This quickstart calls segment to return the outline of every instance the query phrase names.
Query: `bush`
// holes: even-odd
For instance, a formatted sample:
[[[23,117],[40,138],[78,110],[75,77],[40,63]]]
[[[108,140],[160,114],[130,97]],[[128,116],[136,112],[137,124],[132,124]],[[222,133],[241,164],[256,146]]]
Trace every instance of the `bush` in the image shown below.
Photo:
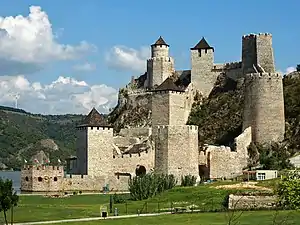
[[[130,180],[129,181],[129,187],[130,195],[132,200],[141,200],[150,198],[156,195],[165,191],[173,188],[176,184],[177,183],[175,177],[172,175],[150,173],[140,177],[137,176]]]
[[[126,195],[120,194],[116,194],[116,192],[113,196],[113,203],[116,204],[121,203],[125,203],[126,201],[127,199],[128,201],[128,196]]]
[[[296,171],[291,172],[280,181],[276,191],[278,196],[278,201],[280,207],[291,209],[299,209],[300,207],[300,171],[294,170]]]
[[[182,175],[181,180],[181,186],[185,187],[188,186],[194,186],[196,183],[197,177],[195,176],[190,175],[187,175],[183,177]]]

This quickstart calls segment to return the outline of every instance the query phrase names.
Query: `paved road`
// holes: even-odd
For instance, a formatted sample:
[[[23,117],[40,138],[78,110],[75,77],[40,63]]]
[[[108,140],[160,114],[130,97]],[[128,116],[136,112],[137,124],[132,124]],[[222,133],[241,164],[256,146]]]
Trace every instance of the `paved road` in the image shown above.
[[[72,222],[78,222],[91,221],[102,220],[105,218],[101,217],[91,217],[89,218],[71,219],[60,220],[48,221],[27,222],[21,223],[14,223],[14,225],[30,225],[47,224],[63,223]],[[171,212],[164,212],[166,213],[162,213],[144,214],[137,214],[118,216],[111,216],[104,219],[122,219],[126,218],[143,217],[157,216],[162,215],[171,214]]]

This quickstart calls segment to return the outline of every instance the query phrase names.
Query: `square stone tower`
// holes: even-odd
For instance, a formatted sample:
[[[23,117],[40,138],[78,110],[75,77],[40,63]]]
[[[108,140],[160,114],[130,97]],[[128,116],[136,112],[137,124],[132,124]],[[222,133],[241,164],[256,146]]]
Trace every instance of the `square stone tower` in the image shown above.
[[[209,95],[214,86],[214,84],[216,80],[217,74],[212,72],[214,61],[214,48],[210,46],[207,42],[204,37],[192,48],[191,49],[191,80],[194,85],[198,91],[200,91],[205,97]]]
[[[83,124],[77,127],[77,174],[88,175],[94,177],[103,177],[106,179],[111,171],[111,163],[113,151],[113,129],[105,120],[94,107],[84,120]]]
[[[155,171],[160,173],[169,174],[173,174],[177,179],[180,182],[181,177],[185,175],[193,175],[198,177],[199,174],[198,169],[198,127],[186,125],[186,119],[185,115],[186,111],[186,101],[187,95],[185,91],[176,86],[171,79],[167,79],[167,80],[154,90],[153,89],[152,108],[152,123],[153,135],[155,142]]]

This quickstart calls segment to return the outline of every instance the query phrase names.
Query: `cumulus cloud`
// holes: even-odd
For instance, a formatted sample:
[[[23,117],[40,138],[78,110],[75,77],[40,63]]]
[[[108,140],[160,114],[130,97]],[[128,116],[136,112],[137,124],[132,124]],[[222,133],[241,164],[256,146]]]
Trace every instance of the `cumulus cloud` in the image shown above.
[[[81,64],[76,65],[72,68],[77,71],[87,72],[96,70],[96,65],[88,63],[87,61],[86,63],[82,64]]]
[[[44,85],[38,82],[30,82],[22,75],[17,76],[0,76],[0,105],[14,106],[15,99],[15,95],[19,95],[18,103],[18,107],[33,113],[50,114],[64,114],[68,113],[81,114],[87,114],[93,106],[103,113],[108,113],[109,109],[115,106],[117,102],[117,90],[104,84],[96,85],[90,85],[83,81],[79,81],[73,78],[60,76],[58,79],[48,84]]]
[[[96,50],[96,47],[84,41],[75,46],[61,44],[57,42],[57,35],[53,33],[52,26],[46,13],[38,6],[31,6],[29,9],[29,15],[25,17],[21,15],[13,17],[12,16],[6,17],[0,17],[0,59],[1,75],[22,74],[34,72],[42,68],[44,64],[51,61],[68,60],[76,59],[89,52]]]
[[[297,70],[296,69],[295,67],[289,67],[287,68],[285,73],[288,74]]]
[[[142,47],[138,50],[124,46],[114,46],[106,55],[105,59],[109,67],[120,70],[125,70],[137,72],[141,73],[146,71],[146,61],[150,56],[150,48],[148,47]]]

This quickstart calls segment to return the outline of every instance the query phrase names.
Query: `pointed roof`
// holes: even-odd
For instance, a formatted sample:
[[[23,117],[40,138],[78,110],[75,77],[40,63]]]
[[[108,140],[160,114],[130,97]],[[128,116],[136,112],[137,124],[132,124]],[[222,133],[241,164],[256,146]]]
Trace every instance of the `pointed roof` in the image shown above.
[[[102,115],[94,108],[90,111],[90,112],[85,118],[83,121],[83,123],[78,127],[87,127],[91,126],[104,127],[111,127]]]
[[[162,37],[163,36],[160,36],[157,41],[153,44],[150,46],[163,45],[169,46],[164,40]]]
[[[175,84],[171,78],[169,76],[165,81],[152,91],[155,91],[153,92],[160,91],[171,91],[184,92],[184,90],[183,90],[176,85]]]
[[[214,48],[210,46],[207,42],[203,36],[202,39],[195,45],[196,46],[190,49],[192,50],[207,49],[213,49],[214,51]]]

